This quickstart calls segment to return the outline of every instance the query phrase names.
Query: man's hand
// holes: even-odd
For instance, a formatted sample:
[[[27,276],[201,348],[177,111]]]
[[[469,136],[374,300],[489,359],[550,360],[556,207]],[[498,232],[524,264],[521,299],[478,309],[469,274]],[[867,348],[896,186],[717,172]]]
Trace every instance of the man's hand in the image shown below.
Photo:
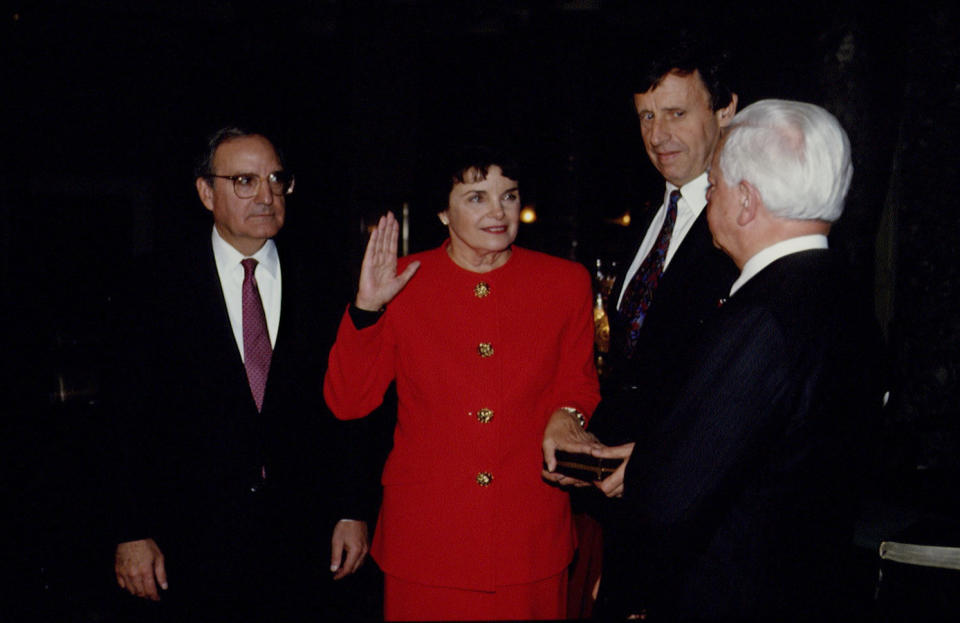
[[[609,447],[605,446],[601,446],[592,450],[592,455],[601,458],[624,458],[622,464],[609,476],[601,481],[594,483],[607,497],[614,498],[622,497],[624,490],[624,484],[625,470],[633,450],[635,443],[631,442],[623,445]]]
[[[376,228],[371,234],[363,257],[355,306],[359,309],[369,311],[378,311],[396,296],[405,286],[419,267],[419,262],[411,262],[401,274],[397,274],[397,257],[399,226],[392,213],[388,213],[381,217]]]
[[[604,447],[598,441],[594,435],[585,431],[572,414],[562,409],[558,409],[552,415],[545,428],[542,446],[544,461],[546,469],[542,470],[542,476],[544,480],[563,486],[588,486],[590,483],[554,472],[557,464],[555,453],[558,449],[570,452],[590,454],[592,450]]]
[[[366,522],[347,519],[342,519],[334,527],[331,543],[331,562],[330,571],[334,573],[333,580],[338,580],[357,571],[362,564],[368,551],[368,531]]]
[[[115,572],[117,580],[119,586],[137,597],[146,598],[156,601],[161,599],[156,585],[166,591],[168,587],[163,555],[160,549],[152,538],[121,543],[117,546],[115,554]]]

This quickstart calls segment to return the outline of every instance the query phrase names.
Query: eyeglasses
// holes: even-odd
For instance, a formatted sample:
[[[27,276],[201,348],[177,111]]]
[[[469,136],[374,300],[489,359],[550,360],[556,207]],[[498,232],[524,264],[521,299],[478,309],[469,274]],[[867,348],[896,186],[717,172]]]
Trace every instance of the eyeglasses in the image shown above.
[[[238,198],[253,198],[259,190],[262,178],[257,174],[244,173],[230,176],[209,174],[207,178],[218,178],[232,180],[234,191]],[[294,191],[295,179],[293,174],[282,171],[277,171],[270,174],[267,179],[272,194],[277,196],[290,195]]]

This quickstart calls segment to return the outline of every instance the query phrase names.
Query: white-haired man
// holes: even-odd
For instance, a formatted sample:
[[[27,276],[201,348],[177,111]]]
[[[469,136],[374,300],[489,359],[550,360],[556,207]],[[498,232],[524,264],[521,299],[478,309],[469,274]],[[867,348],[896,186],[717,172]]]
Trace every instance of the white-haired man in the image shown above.
[[[737,114],[711,160],[707,215],[714,242],[734,260],[741,273],[709,327],[684,387],[673,397],[656,434],[626,445],[596,450],[595,455],[627,459],[619,471],[597,485],[610,497],[620,497],[647,545],[633,569],[640,602],[652,618],[763,620],[832,618],[838,614],[846,553],[850,550],[855,500],[851,487],[863,444],[855,442],[873,402],[869,322],[858,320],[837,259],[828,248],[826,235],[840,214],[852,174],[849,141],[836,119],[821,107],[799,102],[763,100]]]

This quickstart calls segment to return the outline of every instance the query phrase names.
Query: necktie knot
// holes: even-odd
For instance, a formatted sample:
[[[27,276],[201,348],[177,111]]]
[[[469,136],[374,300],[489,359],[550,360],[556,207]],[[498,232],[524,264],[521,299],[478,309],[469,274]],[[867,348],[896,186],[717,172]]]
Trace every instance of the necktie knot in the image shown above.
[[[675,188],[670,194],[670,198],[669,202],[671,206],[676,206],[681,195],[680,190]]]
[[[244,269],[244,280],[252,278],[258,262],[255,258],[247,258],[240,262]]]

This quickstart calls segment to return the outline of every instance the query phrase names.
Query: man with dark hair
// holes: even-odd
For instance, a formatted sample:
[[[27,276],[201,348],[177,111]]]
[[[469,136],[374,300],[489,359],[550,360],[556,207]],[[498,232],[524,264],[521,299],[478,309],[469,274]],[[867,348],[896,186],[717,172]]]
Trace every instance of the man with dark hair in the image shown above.
[[[695,341],[696,330],[735,276],[735,267],[711,242],[704,212],[708,165],[721,133],[736,113],[738,97],[720,81],[720,60],[683,46],[651,61],[634,97],[646,153],[666,182],[662,204],[643,229],[642,241],[612,293],[613,378],[607,388],[612,392],[651,394],[649,379],[662,377],[662,369],[670,369],[671,361],[683,355],[684,345]],[[627,404],[635,404],[636,395],[631,395]]]
[[[646,153],[666,183],[661,206],[647,219],[639,219],[638,247],[634,255],[621,263],[623,270],[610,297],[611,339],[610,371],[602,386],[603,401],[589,429],[608,445],[627,444],[643,437],[655,426],[655,405],[671,396],[683,381],[682,364],[689,350],[698,342],[700,329],[736,276],[736,266],[713,246],[705,215],[708,164],[722,132],[736,113],[738,98],[723,81],[723,56],[682,42],[649,61],[634,84],[634,100]],[[604,526],[604,557],[599,612],[618,611],[624,599],[636,594],[633,576],[627,571],[635,558],[642,555],[634,529],[621,514],[616,501],[604,503],[597,513]]]
[[[363,471],[354,432],[334,419],[325,406],[320,389],[344,294],[334,286],[338,273],[313,239],[305,257],[290,238],[274,242],[286,220],[286,202],[295,184],[274,145],[264,135],[229,126],[214,134],[197,165],[195,186],[203,206],[212,213],[213,227],[158,255],[136,276],[137,289],[124,318],[111,401],[116,413],[123,452],[115,570],[119,586],[136,596],[157,601],[170,620],[234,620],[262,614],[261,620],[295,620],[322,612],[330,581],[355,572],[367,553],[366,500],[357,480]]]
[[[633,93],[644,93],[657,87],[668,74],[687,75],[697,73],[710,98],[710,105],[713,110],[724,108],[736,96],[729,84],[729,56],[726,50],[714,47],[710,44],[694,44],[689,36],[685,36],[674,45],[665,47],[659,55],[649,57],[636,73],[632,86]]]

